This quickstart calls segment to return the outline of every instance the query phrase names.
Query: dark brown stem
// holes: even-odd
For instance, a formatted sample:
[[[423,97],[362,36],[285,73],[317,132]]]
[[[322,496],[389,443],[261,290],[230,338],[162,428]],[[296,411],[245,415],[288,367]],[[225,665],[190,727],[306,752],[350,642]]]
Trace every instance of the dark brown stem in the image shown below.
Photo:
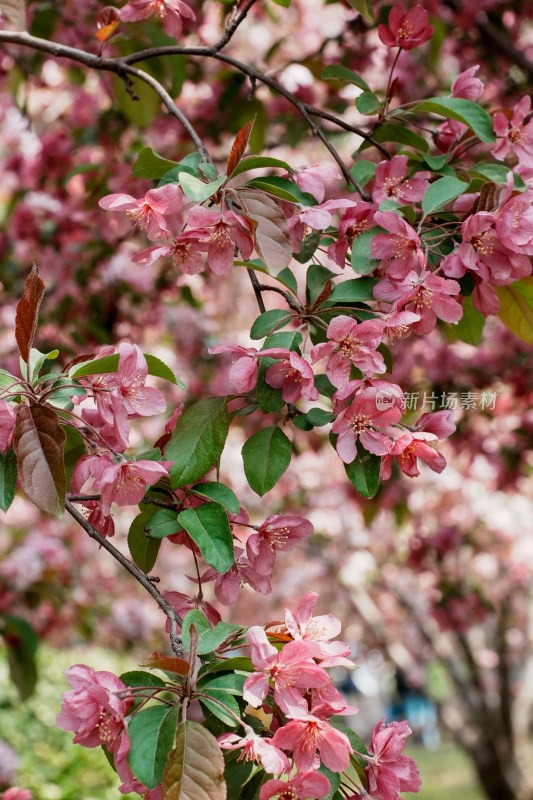
[[[261,286],[253,269],[247,268],[248,273],[253,287],[259,309],[261,313],[265,313],[266,309],[264,303],[261,293]]]
[[[168,618],[170,622],[170,630],[169,637],[171,641],[172,649],[176,656],[183,657],[184,653],[180,638],[177,632],[177,628],[182,626],[183,620],[176,612],[172,606],[168,603],[149,578],[142,570],[129,560],[103,536],[96,530],[78,510],[68,498],[65,502],[65,508],[73,518],[86,532],[92,538],[103,548],[109,552],[118,563],[132,575],[155,600]]]
[[[278,287],[265,284],[258,284],[257,287],[260,291],[272,291],[282,295],[285,299],[290,308],[296,312],[297,314],[301,314],[301,309],[294,301],[288,293]]]

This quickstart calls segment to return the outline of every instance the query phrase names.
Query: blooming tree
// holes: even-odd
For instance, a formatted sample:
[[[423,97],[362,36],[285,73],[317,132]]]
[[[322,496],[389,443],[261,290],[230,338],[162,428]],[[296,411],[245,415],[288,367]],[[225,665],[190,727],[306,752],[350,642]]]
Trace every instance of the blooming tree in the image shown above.
[[[497,315],[511,331],[531,343],[532,202],[529,97],[491,115],[483,103],[483,82],[472,64],[432,97],[408,77],[435,32],[426,7],[379,9],[376,17],[366,2],[329,3],[352,34],[352,22],[367,45],[368,64],[352,62],[318,37],[319,90],[312,92],[288,71],[282,40],[274,38],[259,67],[244,34],[247,24],[255,34],[286,18],[305,23],[305,4],[286,2],[187,3],[180,0],[130,0],[121,9],[90,2],[68,7],[55,19],[30,3],[2,0],[4,69],[38,58],[44,86],[34,87],[30,69],[21,76],[45,123],[48,86],[60,85],[71,95],[64,121],[79,131],[72,143],[67,132],[41,133],[38,157],[14,159],[5,166],[25,195],[11,215],[15,238],[4,246],[14,265],[33,259],[32,269],[6,270],[6,287],[21,294],[10,320],[17,351],[8,354],[0,374],[0,507],[8,514],[18,488],[43,515],[69,516],[148,593],[167,617],[168,651],[147,653],[143,667],[119,676],[77,664],[65,672],[69,684],[56,723],[84,747],[103,747],[121,782],[120,791],[165,800],[193,798],[368,798],[394,800],[422,785],[413,759],[401,753],[410,730],[406,722],[377,722],[368,746],[336,716],[355,713],[332,683],[327,668],[355,666],[335,614],[311,616],[319,595],[309,590],[282,623],[266,619],[252,627],[225,621],[214,603],[232,607],[242,591],[269,595],[276,561],[314,535],[313,524],[298,513],[265,513],[254,523],[240,500],[225,460],[232,429],[242,431],[241,459],[248,489],[261,499],[276,486],[321,427],[328,426],[328,445],[343,466],[346,486],[370,502],[395,473],[417,478],[423,463],[438,474],[447,466],[439,444],[455,432],[452,407],[413,417],[405,405],[408,387],[392,373],[405,351],[443,329],[467,344],[479,343],[486,318]],[[144,351],[143,327],[167,330],[159,294],[184,296],[193,308],[197,286],[204,286],[227,320],[208,350],[224,372],[206,390],[192,354],[186,376],[175,359]],[[24,696],[31,688],[33,632],[26,619],[9,613],[10,592],[0,595],[3,638],[25,670],[12,672]],[[234,275],[248,276],[258,312],[244,344],[232,339]],[[168,548],[178,548],[188,577],[184,592],[164,588],[158,574]],[[322,150],[307,167],[290,151],[292,125],[299,145],[306,128]],[[129,558],[112,541],[121,508],[138,506],[128,533]],[[4,118],[31,149],[32,133],[23,116],[6,103]],[[119,270],[124,290],[109,298],[112,270]],[[233,118],[214,125],[216,103],[222,113],[231,105]],[[174,404],[164,431],[152,422]],[[372,62],[374,50],[386,68],[386,80]],[[187,323],[175,335],[187,347]],[[27,796],[12,786],[3,798]],[[71,162],[71,142],[82,155]],[[137,158],[122,157],[122,144]],[[216,80],[221,63],[229,74]]]

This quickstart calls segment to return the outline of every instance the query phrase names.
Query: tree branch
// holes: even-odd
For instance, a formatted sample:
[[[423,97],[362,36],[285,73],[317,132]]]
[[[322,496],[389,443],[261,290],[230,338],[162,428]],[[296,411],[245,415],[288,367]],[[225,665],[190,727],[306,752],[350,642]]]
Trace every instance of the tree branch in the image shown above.
[[[73,518],[86,532],[92,538],[96,541],[116,559],[146,590],[158,604],[170,621],[170,629],[169,636],[174,653],[179,657],[183,657],[183,649],[180,638],[177,632],[177,627],[182,626],[183,620],[161,594],[148,577],[142,570],[129,560],[91,525],[70,500],[65,500],[65,508]]]

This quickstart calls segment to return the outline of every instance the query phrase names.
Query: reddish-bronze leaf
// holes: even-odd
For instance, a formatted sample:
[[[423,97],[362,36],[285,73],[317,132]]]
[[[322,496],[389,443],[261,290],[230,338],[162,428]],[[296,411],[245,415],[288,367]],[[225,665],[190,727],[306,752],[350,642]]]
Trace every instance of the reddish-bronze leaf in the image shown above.
[[[14,445],[22,487],[31,501],[43,511],[59,516],[63,515],[66,489],[66,479],[63,453],[66,436],[59,424],[59,417],[51,408],[35,403],[31,405],[20,405],[17,409],[17,416],[14,435]]]
[[[255,120],[255,115],[254,118],[241,129],[237,134],[228,158],[226,175],[229,177],[233,172],[244,155]]]
[[[26,280],[23,295],[17,306],[16,315],[16,319],[15,336],[22,360],[28,363],[29,355],[33,342],[37,326],[39,308],[45,289],[44,284],[39,276],[39,270],[38,263],[34,261],[32,268]]]
[[[245,215],[251,222],[254,227],[254,241],[256,249],[268,270],[274,276],[290,264],[292,256],[292,245],[287,220],[280,206],[272,197],[261,191],[253,189],[241,189],[238,193],[239,200]]]
[[[189,662],[184,659],[168,656],[160,652],[156,651],[149,655],[141,665],[142,666],[161,669],[168,672],[172,672],[177,674],[184,675],[188,674],[190,666]]]
[[[163,776],[162,787],[162,800],[226,800],[227,790],[224,778],[224,757],[216,738],[202,725],[193,721],[184,721],[177,727],[176,748],[170,752]]]
[[[18,31],[26,31],[26,5],[25,0],[0,0],[0,13],[4,15],[10,25],[10,27]]]

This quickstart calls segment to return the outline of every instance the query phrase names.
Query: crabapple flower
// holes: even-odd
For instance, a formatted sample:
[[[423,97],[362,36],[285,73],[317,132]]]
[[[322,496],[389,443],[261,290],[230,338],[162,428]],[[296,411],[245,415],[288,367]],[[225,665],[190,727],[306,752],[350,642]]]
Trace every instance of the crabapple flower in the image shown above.
[[[373,319],[358,323],[351,317],[344,315],[339,315],[330,322],[327,331],[328,342],[318,344],[313,347],[311,351],[312,364],[327,356],[326,375],[334,386],[340,387],[349,380],[349,375],[352,363],[365,374],[386,372],[386,367],[382,355],[375,350],[381,342],[383,330],[383,322]]]
[[[444,439],[453,434],[456,428],[453,418],[453,410],[443,410],[435,412],[427,412],[420,417],[416,425],[416,430],[434,434],[440,440]]]
[[[176,184],[168,184],[162,187],[149,190],[143,198],[137,199],[129,195],[117,193],[105,196],[98,202],[101,208],[112,211],[125,211],[134,222],[145,228],[149,239],[155,240],[172,235],[167,225],[164,215],[178,212],[182,206],[182,189]]]
[[[28,789],[22,789],[18,787],[14,786],[8,789],[0,795],[0,800],[32,800],[32,792]]]
[[[75,732],[73,742],[89,748],[104,745],[110,753],[124,756],[128,753],[130,745],[125,725],[125,717],[133,701],[132,697],[123,699],[119,696],[127,691],[127,687],[118,677],[107,671],[96,671],[84,665],[76,665],[65,670],[65,675],[72,689],[63,694],[61,709],[56,719],[56,723],[60,729]]]
[[[330,179],[340,180],[342,177],[338,170],[331,166],[332,165],[314,165],[297,169],[290,176],[295,183],[305,192],[312,194],[320,204],[323,200],[325,195],[325,180]]]
[[[347,209],[347,211],[342,215],[339,227],[339,235],[336,241],[328,247],[328,257],[335,261],[342,268],[344,268],[348,249],[352,246],[354,241],[360,234],[374,226],[374,219],[375,207],[370,203],[363,201],[356,201],[353,207]]]
[[[432,445],[438,441],[438,437],[432,433],[422,431],[417,433],[408,432],[402,435],[392,443],[387,453],[383,456],[381,464],[380,479],[386,480],[390,477],[392,462],[395,456],[401,470],[410,477],[415,477],[420,474],[417,464],[417,458],[424,460],[433,471],[439,473],[443,471],[446,466],[446,460],[442,454],[436,451]]]
[[[371,257],[382,260],[382,267],[387,270],[387,275],[394,280],[400,280],[406,277],[411,270],[420,270],[424,268],[425,259],[422,251],[420,238],[414,229],[404,220],[393,212],[381,212],[377,211],[374,216],[375,223],[388,230],[389,234],[377,234],[370,243]]]
[[[314,374],[310,365],[299,355],[293,351],[286,351],[284,357],[266,370],[265,381],[274,388],[281,388],[283,400],[287,403],[294,403],[302,397],[312,400],[318,400],[318,392],[314,384]]]
[[[230,605],[237,600],[240,590],[245,584],[249,584],[253,589],[264,595],[268,595],[272,589],[270,582],[266,576],[262,575],[254,568],[249,560],[242,556],[244,550],[236,546],[234,564],[227,572],[221,575],[213,569],[208,569],[202,577],[202,582],[215,580],[214,591],[217,598],[223,605]]]
[[[99,482],[103,474],[107,468],[114,465],[113,457],[107,451],[99,455],[83,455],[78,461],[71,476],[71,492],[75,493],[79,493],[87,481],[92,477],[95,481],[95,486],[99,486]]]
[[[332,398],[333,404],[333,413],[337,415],[346,408],[350,399],[363,389],[373,387],[379,394],[379,406],[382,408],[389,405],[396,405],[403,414],[405,410],[403,391],[400,386],[388,382],[380,379],[368,378],[363,380],[359,379],[355,379],[345,384],[335,392]]]
[[[533,193],[527,192],[523,194],[512,196],[500,206],[495,225],[496,232],[502,244],[511,251],[528,256],[533,255]]]
[[[313,526],[308,520],[295,516],[284,516],[276,514],[270,516],[263,522],[258,531],[250,536],[246,543],[247,556],[254,569],[261,575],[271,575],[277,550],[286,551],[293,549],[297,543],[314,532]]]
[[[112,501],[121,506],[134,505],[139,504],[145,495],[146,487],[154,485],[164,476],[168,476],[170,468],[174,462],[159,462],[142,460],[135,462],[126,462],[107,467],[98,481],[101,491],[101,510],[105,517],[110,514],[110,508]]]
[[[428,181],[421,177],[415,177],[407,179],[408,161],[408,156],[395,156],[391,159],[379,162],[376,169],[374,186],[371,199],[378,205],[386,200],[395,200],[401,204],[417,203],[421,201],[429,185]]]
[[[272,779],[268,781],[261,787],[260,791],[259,800],[305,800],[325,797],[330,790],[331,785],[327,777],[315,771],[307,771],[298,773],[287,781]]]
[[[144,385],[148,375],[148,368],[146,359],[138,346],[123,342],[119,346],[119,364],[116,378],[119,385],[119,390],[123,400],[125,411],[129,417],[150,416],[164,412],[166,408],[166,403],[162,394],[159,390]]]
[[[223,344],[208,349],[209,354],[216,354],[228,352],[236,356],[240,356],[233,364],[229,371],[228,377],[239,393],[247,393],[253,390],[257,382],[259,363],[259,359],[263,353],[254,348],[245,348],[239,345]]]
[[[484,84],[480,79],[475,77],[475,74],[479,68],[479,65],[475,65],[459,74],[451,86],[451,96],[466,99],[474,102],[482,95],[484,88]]]
[[[319,657],[328,659],[332,656],[348,656],[350,652],[350,646],[342,642],[333,642],[329,641],[340,634],[341,628],[341,621],[334,614],[320,615],[313,618],[312,613],[319,596],[314,592],[308,592],[301,601],[295,615],[286,608],[285,619],[285,625],[294,640],[311,640],[317,644]]]
[[[244,725],[245,737],[240,737],[234,733],[226,733],[216,737],[220,748],[233,750],[242,748],[243,752],[236,760],[260,762],[267,773],[274,774],[280,774],[290,771],[290,765],[287,756],[279,749],[271,744],[271,740],[259,737],[249,725]]]
[[[221,616],[217,610],[209,603],[202,598],[198,597],[190,597],[178,591],[163,591],[162,594],[165,600],[173,607],[177,614],[184,618],[188,611],[195,609],[200,610],[206,617],[213,627],[217,625],[221,620]],[[170,630],[170,621],[167,619],[167,630]]]
[[[350,755],[353,751],[347,736],[325,721],[313,715],[307,714],[291,720],[285,725],[277,730],[273,738],[273,744],[284,750],[292,751],[295,764],[299,772],[304,772],[315,768],[317,750],[324,765],[335,772],[342,772],[348,768],[350,761]]]
[[[349,464],[357,457],[357,439],[359,438],[362,446],[368,451],[376,455],[383,455],[388,452],[391,444],[390,437],[375,429],[379,427],[392,425],[401,419],[402,413],[395,403],[389,404],[387,397],[382,409],[379,403],[380,396],[378,391],[373,388],[366,388],[356,395],[350,406],[340,413],[332,426],[332,432],[339,435],[336,445],[337,453],[344,462]]]
[[[200,206],[194,206],[189,212],[187,223],[192,230],[188,232],[197,236],[199,241],[203,241],[203,249],[207,251],[207,259],[209,267],[216,275],[227,275],[233,267],[235,246],[237,246],[245,260],[250,259],[254,246],[253,231],[249,222],[242,216],[228,210],[223,213]]]
[[[131,22],[140,21],[149,18],[153,13],[161,18],[165,30],[168,35],[174,38],[178,38],[181,34],[182,30],[182,18],[196,20],[195,12],[182,0],[130,0],[127,4],[120,9],[120,16],[123,22]]]
[[[254,668],[262,671],[252,673],[244,683],[243,697],[251,706],[260,707],[267,695],[270,687],[269,678],[274,681],[274,700],[281,710],[287,715],[299,717],[308,713],[308,705],[302,693],[311,688],[317,688],[329,684],[329,675],[311,659],[318,654],[318,648],[315,642],[302,640],[289,642],[279,651],[270,643],[263,628],[259,626],[252,626],[248,631],[247,636],[251,649],[251,658]]]
[[[405,50],[409,50],[424,43],[432,36],[434,29],[432,25],[428,25],[428,12],[419,4],[404,14],[402,7],[398,5],[392,8],[388,17],[388,27],[380,23],[378,29],[378,34],[381,41],[388,47],[399,47]]]
[[[502,111],[495,113],[493,119],[493,130],[501,140],[492,151],[492,155],[499,160],[504,160],[509,153],[513,150],[519,161],[525,166],[533,166],[533,121],[530,117],[531,97],[526,94],[515,107],[510,121]]]
[[[15,412],[11,404],[0,398],[0,452],[6,452],[11,446],[13,439],[16,416]]]
[[[438,318],[450,323],[456,323],[462,316],[462,307],[452,296],[460,293],[460,284],[453,280],[447,280],[430,272],[426,272],[419,276],[415,272],[409,274],[404,283],[411,283],[411,288],[399,297],[393,305],[393,312],[405,310],[419,315],[420,319],[409,326],[414,334],[428,334],[435,326]]]
[[[201,253],[205,249],[202,242],[194,231],[184,231],[174,238],[172,244],[151,247],[139,252],[132,258],[133,262],[142,264],[144,266],[151,266],[161,257],[170,257],[174,266],[181,270],[185,274],[192,275],[201,272],[204,268],[204,261]]]
[[[407,737],[411,732],[406,721],[392,722],[386,726],[383,719],[373,728],[370,747],[371,757],[365,771],[368,780],[370,797],[380,800],[398,800],[400,792],[418,792],[422,786],[416,763],[412,757],[401,755]]]

